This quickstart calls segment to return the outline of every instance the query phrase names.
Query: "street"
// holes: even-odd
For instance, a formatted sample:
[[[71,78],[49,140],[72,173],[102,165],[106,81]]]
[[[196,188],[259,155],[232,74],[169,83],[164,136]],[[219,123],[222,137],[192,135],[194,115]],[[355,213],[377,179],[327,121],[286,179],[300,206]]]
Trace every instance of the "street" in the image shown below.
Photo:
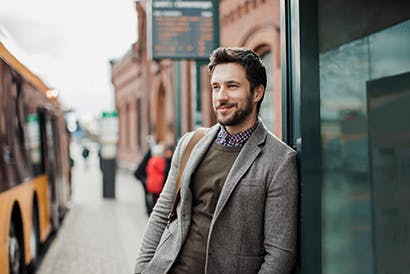
[[[87,166],[81,156],[81,148],[73,143],[71,153],[75,163],[73,170],[73,186],[72,205],[64,220],[62,225],[38,269],[38,274],[68,274],[89,273],[110,274],[133,273],[135,257],[148,218],[146,214],[143,199],[143,190],[138,181],[134,179],[129,171],[117,170],[116,181],[116,199],[102,199],[102,176],[99,166],[96,145],[90,145],[90,155]]]

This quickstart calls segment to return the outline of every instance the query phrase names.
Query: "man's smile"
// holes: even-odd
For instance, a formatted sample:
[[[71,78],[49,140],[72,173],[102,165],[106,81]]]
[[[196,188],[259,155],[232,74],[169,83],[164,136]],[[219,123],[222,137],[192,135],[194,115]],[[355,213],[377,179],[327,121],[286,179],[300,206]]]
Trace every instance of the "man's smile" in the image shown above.
[[[217,107],[216,109],[220,112],[224,113],[228,111],[230,109],[236,106],[234,105],[236,104],[222,104],[218,106]]]

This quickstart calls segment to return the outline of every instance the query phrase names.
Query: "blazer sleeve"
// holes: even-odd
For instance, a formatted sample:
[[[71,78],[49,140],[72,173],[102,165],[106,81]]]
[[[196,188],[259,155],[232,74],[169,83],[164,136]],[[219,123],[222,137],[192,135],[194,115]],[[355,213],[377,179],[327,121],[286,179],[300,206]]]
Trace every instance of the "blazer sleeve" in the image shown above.
[[[295,265],[296,259],[297,227],[298,178],[296,152],[292,151],[287,156],[276,172],[268,187],[265,208],[265,229],[264,242],[266,253],[264,260],[259,273],[291,273]]]
[[[190,138],[193,134],[191,131],[183,136],[177,146],[171,162],[171,166],[167,180],[165,183],[164,187],[147,223],[144,234],[136,260],[136,263],[134,273],[141,273],[146,267],[153,257],[163,232],[166,226],[168,218],[168,214],[170,213],[175,196],[176,190],[176,181],[180,159],[184,150],[185,149]]]

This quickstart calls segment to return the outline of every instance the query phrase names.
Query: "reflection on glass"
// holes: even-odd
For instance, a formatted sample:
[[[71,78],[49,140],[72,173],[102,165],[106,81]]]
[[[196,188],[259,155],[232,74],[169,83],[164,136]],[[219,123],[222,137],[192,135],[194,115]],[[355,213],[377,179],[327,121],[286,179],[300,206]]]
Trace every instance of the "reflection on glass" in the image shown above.
[[[271,130],[275,127],[274,120],[275,119],[274,115],[275,113],[273,99],[273,92],[272,77],[273,73],[272,68],[272,53],[269,51],[261,56],[262,61],[265,65],[267,74],[268,75],[267,80],[267,84],[265,93],[262,105],[261,104],[260,114],[266,126]]]
[[[322,199],[322,272],[333,274],[366,274],[374,273],[376,261],[373,243],[372,212],[373,205],[370,179],[369,144],[369,133],[366,88],[367,81],[377,78],[399,74],[410,70],[410,20],[398,25],[355,41],[343,45],[336,49],[320,54],[321,123],[323,166]]]
[[[324,161],[322,213],[323,273],[372,273],[371,262],[371,236],[370,225],[371,221],[370,192],[368,181],[368,167],[367,135],[365,89],[365,81],[368,77],[367,39],[363,39],[344,46],[336,50],[322,54],[320,58],[321,117],[322,123],[322,144]]]
[[[410,73],[372,81],[368,83],[368,109],[370,154],[370,158],[373,211],[373,230],[376,267],[379,273],[408,273],[410,268],[410,137],[410,124],[408,120],[410,116]]]
[[[371,79],[373,79],[400,74],[409,71],[410,57],[409,50],[410,36],[410,22],[408,21],[384,31],[374,34],[369,37],[369,58],[371,62]]]

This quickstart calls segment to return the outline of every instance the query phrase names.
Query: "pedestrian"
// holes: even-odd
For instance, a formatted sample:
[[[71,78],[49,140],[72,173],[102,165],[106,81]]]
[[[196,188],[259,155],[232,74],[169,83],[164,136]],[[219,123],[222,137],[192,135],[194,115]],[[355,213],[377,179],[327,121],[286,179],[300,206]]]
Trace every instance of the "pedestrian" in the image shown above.
[[[294,268],[296,257],[298,183],[297,177],[296,152],[267,130],[258,114],[263,99],[266,86],[266,70],[259,56],[248,48],[218,48],[211,55],[208,67],[211,74],[212,100],[218,123],[207,130],[205,135],[192,150],[181,180],[177,179],[178,170],[181,166],[181,158],[185,158],[185,149],[191,147],[188,141],[196,136],[192,133],[185,134],[177,145],[168,179],[147,224],[136,261],[135,273],[290,273]],[[177,181],[181,182],[180,191],[177,191]],[[177,205],[174,213],[173,202]]]
[[[171,167],[171,162],[175,147],[173,146],[175,145],[167,145],[165,149],[164,156],[166,165],[165,166],[165,176],[164,180],[166,181]]]
[[[144,192],[144,198],[146,210],[148,217],[151,213],[153,206],[153,199],[151,194],[147,191],[146,186],[147,173],[146,170],[147,164],[152,155],[151,150],[151,148],[149,148],[144,155],[142,159],[133,173],[135,178],[140,182],[143,188]]]
[[[152,155],[148,161],[146,168],[147,179],[146,180],[146,187],[147,191],[152,195],[153,198],[152,208],[156,202],[162,190],[165,181],[165,177],[166,161],[164,155],[164,146],[161,144],[157,144],[152,147]]]
[[[84,145],[83,148],[82,152],[82,156],[84,160],[84,166],[87,171],[88,167],[88,159],[90,151],[88,147]]]

